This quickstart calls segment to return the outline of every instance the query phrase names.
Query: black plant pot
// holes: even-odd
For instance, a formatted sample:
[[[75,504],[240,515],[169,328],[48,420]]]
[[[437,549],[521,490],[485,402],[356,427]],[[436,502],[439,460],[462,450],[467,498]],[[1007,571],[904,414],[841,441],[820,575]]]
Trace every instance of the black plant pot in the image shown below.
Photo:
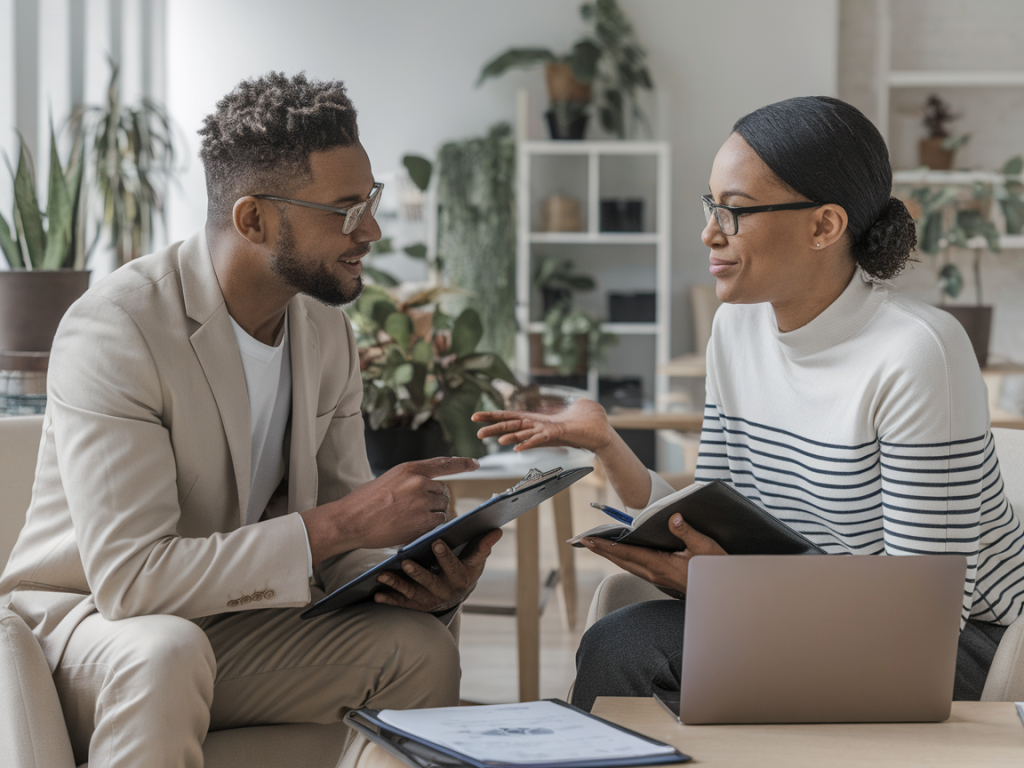
[[[367,454],[371,469],[377,477],[397,465],[406,462],[451,455],[451,447],[447,441],[440,423],[432,418],[415,430],[407,426],[394,427],[375,430],[370,429],[364,414],[364,435]]]
[[[579,140],[584,138],[587,122],[587,115],[583,114],[572,118],[560,115],[553,110],[547,110],[545,115],[552,139]]]
[[[571,297],[571,292],[566,289],[543,287],[541,288],[542,300],[542,313],[546,316],[551,309],[560,301],[568,301]]]

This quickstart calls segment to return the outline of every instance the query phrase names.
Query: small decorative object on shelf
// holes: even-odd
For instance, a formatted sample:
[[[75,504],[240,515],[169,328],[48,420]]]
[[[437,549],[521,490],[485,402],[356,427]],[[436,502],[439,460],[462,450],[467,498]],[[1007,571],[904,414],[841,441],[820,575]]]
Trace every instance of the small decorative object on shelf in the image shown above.
[[[600,204],[600,232],[643,232],[643,199],[601,199]]]
[[[583,230],[579,199],[562,196],[553,196],[543,200],[541,223],[543,232],[577,232]]]
[[[510,69],[530,67],[544,63],[550,106],[546,115],[552,139],[582,139],[586,128],[588,112],[595,109],[605,130],[621,139],[633,135],[640,125],[650,134],[648,122],[636,99],[638,89],[652,90],[653,82],[646,66],[646,52],[635,38],[632,25],[615,0],[597,0],[580,4],[580,14],[591,30],[566,53],[557,55],[547,48],[515,48],[507,50],[487,63],[482,70],[477,85],[492,77],[498,77]],[[597,83],[596,105],[592,100],[592,86]]]
[[[656,292],[637,292],[633,293],[608,293],[609,313],[609,321],[613,323],[652,323],[656,321]]]
[[[957,119],[962,115],[952,113],[946,103],[934,93],[928,99],[925,106],[923,123],[928,132],[928,137],[920,140],[919,147],[920,164],[934,170],[947,170],[953,167],[955,151],[969,140],[971,134],[962,134],[958,136],[951,136],[946,128],[946,124]]]

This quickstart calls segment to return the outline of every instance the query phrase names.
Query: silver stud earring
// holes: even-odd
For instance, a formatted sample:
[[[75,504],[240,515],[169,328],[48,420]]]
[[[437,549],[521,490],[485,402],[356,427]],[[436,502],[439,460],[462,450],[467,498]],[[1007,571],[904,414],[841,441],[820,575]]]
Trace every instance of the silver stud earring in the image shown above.
[[[818,243],[817,242],[816,247],[820,248],[822,244]]]

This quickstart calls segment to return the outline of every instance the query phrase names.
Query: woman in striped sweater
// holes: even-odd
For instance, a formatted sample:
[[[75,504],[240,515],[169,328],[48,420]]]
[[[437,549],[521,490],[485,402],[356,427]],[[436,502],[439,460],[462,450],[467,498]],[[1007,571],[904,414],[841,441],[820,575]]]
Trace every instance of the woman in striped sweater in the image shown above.
[[[722,479],[832,554],[891,554],[963,553],[968,561],[954,699],[978,699],[1004,628],[1024,611],[1024,526],[1006,499],[991,436],[986,391],[972,348],[960,324],[950,314],[892,291],[884,281],[900,273],[915,247],[915,224],[902,203],[891,196],[891,169],[884,141],[872,124],[855,107],[827,97],[804,97],[768,105],[740,119],[713,161],[709,194],[702,198],[707,224],[702,234],[722,305],[715,318],[707,355],[706,403],[696,480]],[[574,703],[589,709],[597,695],[648,696],[654,688],[678,688],[684,607],[681,602],[657,601],[630,606],[607,616],[586,633],[578,653]],[[629,508],[640,509],[671,492],[667,484],[645,468],[610,427],[599,404],[582,399],[557,415],[498,412],[475,414],[474,420],[492,423],[478,432],[520,449],[567,444],[596,452],[617,492]],[[689,556],[724,552],[715,542],[694,531],[677,515],[669,524],[688,547],[683,553],[670,554],[593,539],[584,542],[590,550],[659,586],[685,592]]]

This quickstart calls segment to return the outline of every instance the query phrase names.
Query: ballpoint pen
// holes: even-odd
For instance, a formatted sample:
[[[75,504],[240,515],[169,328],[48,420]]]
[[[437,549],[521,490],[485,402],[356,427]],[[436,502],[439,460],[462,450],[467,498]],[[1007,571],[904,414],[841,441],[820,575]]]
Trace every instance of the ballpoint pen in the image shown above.
[[[594,508],[602,511],[614,519],[627,525],[632,525],[633,519],[632,517],[619,510],[612,507],[594,502],[590,502],[590,506]]]

